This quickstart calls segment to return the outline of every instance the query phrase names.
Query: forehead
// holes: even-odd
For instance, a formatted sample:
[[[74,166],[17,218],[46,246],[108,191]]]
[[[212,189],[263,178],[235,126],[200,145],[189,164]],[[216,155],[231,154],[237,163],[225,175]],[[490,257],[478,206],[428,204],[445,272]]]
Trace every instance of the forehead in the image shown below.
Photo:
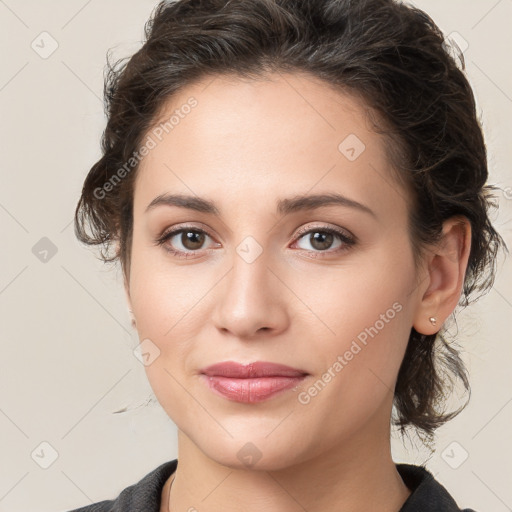
[[[393,182],[384,146],[386,142],[382,136],[372,131],[367,107],[360,99],[339,91],[322,81],[308,75],[275,73],[263,79],[253,80],[230,76],[216,76],[205,78],[182,89],[168,100],[145,139],[153,147],[140,163],[135,190],[135,209],[140,213],[155,196],[169,191],[221,197],[226,200],[248,203],[255,202],[266,205],[271,196],[282,196],[284,192],[302,194],[312,189],[342,188],[347,195],[360,196],[365,191],[372,201],[382,202],[387,193],[390,204],[395,203],[398,184]]]

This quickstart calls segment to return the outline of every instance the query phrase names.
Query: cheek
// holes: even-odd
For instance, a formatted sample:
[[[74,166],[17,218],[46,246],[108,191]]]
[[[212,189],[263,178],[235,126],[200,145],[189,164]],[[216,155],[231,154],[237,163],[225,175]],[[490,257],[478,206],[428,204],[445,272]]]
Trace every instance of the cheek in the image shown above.
[[[169,363],[173,361],[187,361],[182,357],[189,338],[194,336],[194,329],[198,328],[197,322],[193,322],[193,307],[198,301],[200,292],[189,279],[184,268],[164,266],[162,262],[166,259],[160,253],[163,249],[143,249],[135,237],[131,263],[130,295],[142,351],[146,343],[150,352],[157,355],[152,363],[146,366],[146,372],[151,383],[158,381],[162,383],[162,388],[173,384],[169,373],[176,373]]]
[[[376,324],[379,331],[390,331],[389,325],[394,324],[394,328],[408,318],[403,312],[410,301],[410,294],[413,289],[415,276],[412,261],[406,255],[400,259],[396,258],[391,251],[376,250],[371,253],[348,260],[346,265],[329,268],[316,267],[301,273],[297,292],[304,298],[309,308],[319,321],[318,325],[323,326],[326,333],[330,330],[334,338],[350,339]]]
[[[151,364],[145,365],[146,374],[151,387],[161,405],[178,428],[186,430],[193,418],[191,418],[190,395],[187,390],[190,384],[187,380],[195,370],[193,357],[194,341],[200,339],[203,323],[198,321],[197,314],[198,308],[207,288],[202,286],[196,286],[200,280],[183,267],[165,271],[145,263],[139,266],[135,265],[132,302],[137,318],[137,329],[140,339],[142,352],[145,342],[156,355]]]
[[[319,364],[316,369],[322,374],[327,371],[336,375],[336,383],[332,387],[350,388],[350,396],[369,401],[393,390],[395,381],[408,341],[412,324],[412,308],[410,304],[410,293],[414,286],[414,268],[411,255],[405,254],[400,258],[394,254],[390,245],[387,250],[354,260],[350,267],[330,270],[331,275],[325,274],[325,268],[304,275],[298,294],[307,298],[308,306],[318,319],[315,323],[317,327],[318,350]],[[343,400],[351,400],[345,394]]]
[[[130,284],[133,309],[137,315],[137,326],[140,334],[147,336],[152,335],[159,339],[175,339],[178,332],[185,332],[193,334],[190,330],[197,326],[197,322],[193,322],[194,314],[194,309],[202,300],[207,299],[208,290],[212,288],[216,277],[206,265],[179,264],[171,260],[172,256],[166,254],[164,248],[137,248],[137,243],[134,243],[131,270],[132,279]]]
[[[335,282],[328,287],[322,287],[323,294],[308,295],[310,299],[317,298],[316,307],[323,305],[322,318],[334,333],[330,333],[321,327],[326,333],[317,337],[315,356],[311,360],[317,370],[315,376],[297,397],[301,408],[300,412],[305,430],[321,429],[325,435],[324,444],[342,438],[346,439],[357,431],[372,423],[371,418],[378,416],[381,428],[385,428],[391,407],[396,379],[409,337],[411,312],[405,300],[407,294],[397,286],[356,286],[341,292]],[[361,283],[362,278],[354,278],[354,282]]]

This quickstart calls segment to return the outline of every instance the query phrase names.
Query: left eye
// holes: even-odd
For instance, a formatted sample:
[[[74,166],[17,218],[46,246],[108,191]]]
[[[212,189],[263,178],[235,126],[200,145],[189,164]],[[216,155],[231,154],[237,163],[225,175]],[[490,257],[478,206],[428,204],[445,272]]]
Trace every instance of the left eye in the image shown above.
[[[330,228],[314,228],[316,229],[311,229],[303,233],[298,239],[298,241],[305,240],[310,244],[314,251],[326,252],[329,249],[333,249],[332,245],[336,238],[339,240],[338,246],[334,247],[333,253],[337,250],[343,250],[344,246],[348,247],[354,243],[353,239],[343,232]],[[299,247],[308,250],[310,249],[307,247]]]

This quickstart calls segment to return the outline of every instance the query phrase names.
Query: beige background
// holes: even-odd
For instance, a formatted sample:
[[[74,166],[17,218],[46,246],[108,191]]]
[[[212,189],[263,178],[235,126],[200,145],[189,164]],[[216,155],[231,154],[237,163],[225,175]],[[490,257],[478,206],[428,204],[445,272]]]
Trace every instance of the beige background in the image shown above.
[[[0,369],[0,511],[63,511],[114,496],[158,465],[177,456],[176,427],[154,400],[144,407],[151,393],[143,368],[132,352],[138,340],[131,328],[119,272],[104,266],[75,240],[71,222],[84,177],[99,155],[99,141],[103,128],[102,79],[106,50],[115,47],[117,56],[128,56],[140,46],[144,24],[157,1],[95,0],[0,0],[2,68],[0,72],[1,156],[0,220],[2,228],[2,263],[0,269],[1,358]],[[394,460],[426,464],[462,506],[497,512],[512,510],[512,450],[511,433],[512,408],[511,363],[512,269],[509,260],[501,263],[495,289],[458,319],[458,333],[471,372],[472,402],[461,415],[439,431],[436,454],[429,458],[425,450],[393,442]],[[475,90],[487,140],[492,181],[504,189],[499,195],[501,210],[495,223],[512,248],[512,148],[512,79],[510,67],[512,0],[421,0],[415,4],[428,12],[447,35],[456,31],[465,51],[469,78]],[[55,40],[59,47],[45,59],[40,54],[51,50]],[[52,464],[52,449],[59,455]],[[127,406],[126,413],[114,413]]]

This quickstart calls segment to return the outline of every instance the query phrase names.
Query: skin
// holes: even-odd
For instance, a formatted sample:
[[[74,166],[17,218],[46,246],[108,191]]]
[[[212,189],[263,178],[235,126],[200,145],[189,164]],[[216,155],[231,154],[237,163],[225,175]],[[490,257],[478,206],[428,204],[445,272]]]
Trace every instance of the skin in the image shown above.
[[[410,494],[391,459],[390,422],[394,386],[412,327],[426,335],[436,332],[458,303],[469,253],[470,225],[464,217],[446,221],[441,243],[426,251],[419,268],[415,268],[408,228],[409,193],[395,181],[385,151],[386,140],[371,130],[363,103],[306,74],[274,74],[256,82],[233,77],[209,77],[184,88],[166,104],[165,119],[192,96],[199,102],[142,160],[135,183],[132,258],[125,276],[125,289],[141,341],[149,338],[161,353],[145,370],[157,398],[178,429],[178,468],[163,487],[161,511],[232,511],[261,512],[398,510]],[[310,373],[299,386],[256,404],[238,404],[212,392],[199,377],[200,369],[226,359],[240,362],[269,361],[288,365]],[[364,329],[374,325],[395,303],[402,307],[306,405],[297,397],[317,382]],[[332,205],[278,215],[276,201],[297,195],[337,192],[370,208],[373,214],[345,205]],[[189,194],[214,201],[221,216],[165,204],[146,211],[151,200],[163,193]],[[184,245],[181,233],[164,242],[188,255],[179,259],[154,242],[164,232],[183,223],[208,232],[202,243]],[[322,246],[313,242],[310,234],[296,235],[303,226],[324,234],[322,227],[339,228],[353,235],[357,242],[347,247],[336,235]],[[365,143],[365,150],[352,162],[337,147],[351,133]],[[236,250],[248,235],[255,239],[263,252],[250,264]],[[237,453],[249,442],[262,457],[249,467]],[[437,317],[437,326],[431,325],[430,316]],[[169,485],[174,477],[169,505]]]

